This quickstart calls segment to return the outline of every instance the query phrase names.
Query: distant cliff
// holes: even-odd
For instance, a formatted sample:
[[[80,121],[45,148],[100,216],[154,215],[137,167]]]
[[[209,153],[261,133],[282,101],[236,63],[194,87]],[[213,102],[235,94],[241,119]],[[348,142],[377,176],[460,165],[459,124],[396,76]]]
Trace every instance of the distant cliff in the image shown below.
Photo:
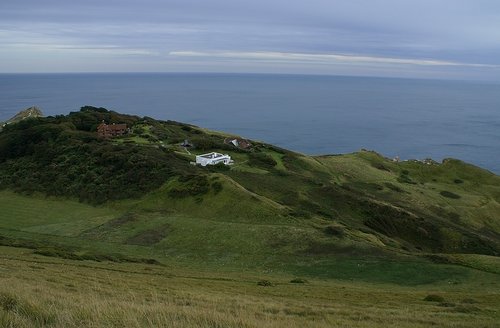
[[[0,127],[3,127],[8,124],[15,123],[28,118],[43,117],[43,114],[41,110],[37,106],[33,106],[21,111],[14,116],[8,120],[0,123]]]

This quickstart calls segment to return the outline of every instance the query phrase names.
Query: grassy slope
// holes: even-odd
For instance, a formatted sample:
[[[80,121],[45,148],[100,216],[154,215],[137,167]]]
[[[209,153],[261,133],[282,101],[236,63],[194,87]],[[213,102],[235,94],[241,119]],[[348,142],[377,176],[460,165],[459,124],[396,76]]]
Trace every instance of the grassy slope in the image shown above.
[[[44,169],[26,155],[7,160],[8,168],[3,179],[11,185],[17,181],[13,175],[27,181],[28,193],[37,188],[37,179],[42,179],[42,190],[66,190],[82,199],[101,200],[108,195],[118,198],[143,193],[141,198],[109,202],[104,207],[94,208],[71,202],[58,204],[55,199],[47,206],[43,198],[33,197],[30,206],[35,213],[27,212],[23,203],[30,201],[5,192],[2,198],[5,208],[0,226],[12,230],[7,234],[25,234],[26,238],[72,237],[71,243],[84,244],[86,240],[103,243],[113,242],[112,250],[132,249],[139,254],[144,252],[160,259],[167,254],[189,259],[202,257],[208,262],[231,261],[238,266],[254,266],[258,263],[273,263],[278,267],[296,267],[296,263],[330,263],[334,257],[375,257],[396,259],[411,257],[419,261],[428,253],[497,255],[500,249],[500,178],[488,172],[455,160],[429,165],[414,161],[394,163],[373,152],[364,151],[340,156],[309,157],[255,142],[253,151],[239,151],[221,143],[225,135],[174,122],[161,122],[151,119],[126,116],[100,109],[88,109],[54,120],[24,122],[26,126],[12,127],[0,136],[0,144],[15,156],[13,140],[22,137],[25,130],[54,147],[54,158],[32,154],[52,163],[43,175],[36,172]],[[132,127],[133,134],[111,141],[116,145],[96,140],[88,130],[102,119],[126,120]],[[198,154],[211,150],[229,153],[236,163],[230,170],[191,167],[188,163]],[[176,143],[189,138],[199,145],[189,154]],[[57,150],[59,143],[45,137],[44,129],[50,130],[53,139],[59,133],[63,150]],[[73,173],[67,176],[59,173],[67,171],[85,172],[82,179]],[[98,150],[89,153],[85,145],[89,142]],[[105,191],[98,197],[92,196],[92,190]],[[126,181],[133,178],[135,182],[124,188]],[[134,171],[134,167],[141,167],[140,176]],[[155,172],[159,166],[162,173],[156,178]],[[107,188],[106,183],[114,183],[116,187]],[[134,189],[136,180],[141,189]],[[71,187],[71,180],[79,182]],[[86,188],[83,196],[78,191]],[[140,166],[146,160],[148,167]],[[148,191],[160,185],[159,189]]]
[[[445,219],[477,229],[488,228],[497,233],[500,231],[500,220],[496,219],[500,212],[500,178],[488,172],[456,160],[449,160],[439,165],[428,165],[416,162],[391,163],[377,155],[369,152],[364,152],[356,154],[339,156],[322,157],[318,159],[336,172],[342,171],[347,181],[355,184],[368,186],[364,190],[381,199],[408,208],[415,212],[420,212],[429,215],[441,215]],[[409,176],[415,184],[400,183],[398,173],[407,170]],[[448,191],[460,196],[459,200],[441,196],[441,191]],[[386,187],[389,183],[402,190],[396,192]],[[367,184],[377,184],[375,190]],[[385,169],[377,169],[377,165],[383,165]],[[382,186],[381,190],[376,189]]]
[[[0,193],[2,212],[1,210],[0,229],[13,229],[33,232],[43,234],[67,236],[77,236],[80,232],[110,220],[118,213],[114,210],[109,208],[96,208],[73,201],[68,201],[62,202],[56,199],[48,199],[45,197],[39,196],[30,197],[29,203],[25,197],[20,197],[19,195],[4,191]]]
[[[103,326],[124,327],[156,327],[160,326],[179,327],[371,327],[495,327],[499,319],[498,306],[500,299],[498,292],[498,281],[487,274],[480,274],[466,284],[451,284],[447,282],[415,287],[406,287],[382,284],[378,285],[340,281],[311,279],[305,284],[289,283],[294,276],[278,274],[226,273],[134,264],[103,264],[92,262],[75,262],[32,255],[21,249],[0,247],[0,325],[4,327],[87,327]],[[443,301],[423,301],[428,294],[436,294],[443,297]],[[256,285],[262,278],[271,281],[274,286],[264,287]]]
[[[204,325],[263,326],[267,321],[275,325],[298,325],[315,320],[320,326],[356,324],[358,318],[365,318],[368,326],[387,326],[391,317],[400,326],[452,325],[462,319],[464,327],[475,321],[488,326],[498,314],[489,308],[499,304],[498,292],[499,257],[478,254],[498,254],[500,235],[500,178],[488,172],[456,160],[429,165],[414,161],[395,163],[372,152],[364,151],[347,155],[309,157],[257,143],[251,153],[220,146],[224,135],[176,123],[158,123],[148,119],[136,124],[140,133],[112,141],[124,150],[130,144],[145,147],[144,158],[162,148],[162,156],[179,172],[188,171],[187,177],[174,172],[158,189],[144,193],[140,198],[111,201],[96,207],[61,198],[48,198],[40,194],[25,196],[5,190],[0,192],[0,244],[32,249],[27,251],[5,248],[7,253],[12,252],[11,261],[22,268],[23,260],[70,264],[72,274],[54,274],[57,265],[47,264],[48,271],[32,270],[14,279],[15,274],[1,277],[18,284],[37,272],[42,280],[54,275],[80,290],[80,277],[87,271],[82,266],[103,266],[89,259],[119,262],[156,260],[173,270],[188,270],[192,275],[237,279],[232,286],[217,283],[181,285],[175,292],[190,298],[199,288],[207,292],[179,319],[187,325]],[[42,285],[48,296],[44,301],[52,301],[59,295],[73,302],[93,296],[96,305],[80,308],[67,304],[72,323],[94,317],[101,323],[122,324],[118,318],[127,309],[140,319],[125,315],[127,326],[142,326],[150,315],[143,302],[151,302],[151,287],[135,291],[137,298],[121,302],[122,289],[108,290],[103,281],[98,283],[95,291],[57,294],[51,281]],[[191,167],[194,155],[213,150],[230,154],[237,163],[229,170]],[[295,274],[316,282],[289,293],[277,288],[269,292],[255,287],[256,276],[284,282]],[[128,273],[142,269],[139,264],[105,264],[126,271],[108,279],[118,279],[125,286],[158,279],[154,284],[166,284],[157,275]],[[172,319],[171,314],[181,309],[172,299],[164,295],[161,301],[152,299],[153,324]],[[423,292],[448,292],[455,305],[437,307],[422,302]],[[186,138],[210,140],[209,149],[191,149],[191,155],[175,144]],[[29,325],[31,319],[0,307],[0,321]],[[259,302],[247,304],[252,310],[241,310],[246,298],[228,297],[241,288]],[[468,298],[467,290],[478,290],[470,297],[481,298],[480,306],[461,304],[460,298]],[[33,290],[27,287],[17,299],[22,304],[31,302]],[[35,302],[33,306],[47,312],[57,325],[63,318]],[[340,297],[335,290],[341,286],[358,292]],[[243,321],[225,321],[228,313],[239,314]],[[375,307],[368,295],[380,295],[381,303]],[[95,292],[102,289],[108,297],[105,301],[96,298]],[[366,302],[372,307],[368,315],[361,310]],[[85,260],[64,262],[56,257]],[[100,314],[94,312],[99,305],[107,309]],[[4,288],[0,292],[12,295],[12,289]],[[40,257],[31,253],[50,255],[53,259]],[[409,307],[415,308],[410,314],[403,309]],[[206,302],[216,302],[212,309]],[[315,307],[307,305],[313,298]],[[161,266],[148,270],[164,270]],[[345,302],[348,309],[340,311]],[[274,294],[279,290],[279,301]],[[288,308],[293,302],[295,310]],[[166,304],[168,309],[158,310]]]
[[[207,266],[216,271],[227,266],[228,270],[242,268],[261,271],[275,271],[327,278],[353,279],[376,282],[390,282],[405,285],[414,285],[447,280],[466,281],[471,273],[464,268],[435,265],[422,258],[411,256],[397,248],[383,252],[377,245],[384,236],[348,228],[343,236],[333,236],[323,233],[322,226],[332,221],[316,218],[303,219],[290,215],[289,207],[271,201],[272,188],[266,189],[270,194],[265,197],[249,191],[225,175],[216,172],[211,179],[222,182],[223,190],[217,193],[212,190],[201,198],[191,197],[176,199],[168,196],[168,191],[177,181],[173,180],[160,189],[138,200],[113,202],[107,206],[94,207],[71,201],[46,199],[42,196],[27,197],[5,191],[1,193],[0,205],[7,210],[0,212],[0,221],[3,225],[0,231],[2,235],[29,240],[36,240],[62,247],[67,246],[77,254],[106,252],[126,254],[138,258],[155,258],[164,263],[174,263],[197,268]],[[452,262],[496,272],[497,264],[491,257],[479,263],[475,255],[462,256]]]

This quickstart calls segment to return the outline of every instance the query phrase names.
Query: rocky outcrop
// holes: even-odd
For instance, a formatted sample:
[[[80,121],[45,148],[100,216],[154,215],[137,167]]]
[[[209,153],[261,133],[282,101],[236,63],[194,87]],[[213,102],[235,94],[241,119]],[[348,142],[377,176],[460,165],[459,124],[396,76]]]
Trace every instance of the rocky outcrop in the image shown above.
[[[4,125],[15,123],[25,119],[30,118],[43,117],[43,114],[39,107],[35,106],[33,106],[21,111],[11,118],[5,122],[1,123],[0,127],[6,126]]]

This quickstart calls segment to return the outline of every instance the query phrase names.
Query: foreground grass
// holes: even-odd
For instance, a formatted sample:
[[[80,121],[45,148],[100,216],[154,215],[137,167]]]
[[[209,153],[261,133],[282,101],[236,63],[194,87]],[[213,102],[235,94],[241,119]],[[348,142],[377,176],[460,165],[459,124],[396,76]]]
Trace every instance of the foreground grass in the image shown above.
[[[305,283],[290,283],[293,277],[284,275],[266,275],[246,273],[216,273],[193,271],[180,268],[134,264],[100,263],[89,261],[82,262],[48,258],[34,255],[23,249],[0,247],[0,326],[5,327],[214,327],[424,327],[432,326],[447,327],[494,327],[500,318],[497,308],[500,303],[500,292],[488,284],[462,285],[425,285],[417,287],[403,287],[389,284],[379,285],[330,280],[310,280]],[[437,294],[445,299],[437,302],[423,301],[428,294]],[[256,283],[263,279],[269,280],[274,286],[260,286]]]

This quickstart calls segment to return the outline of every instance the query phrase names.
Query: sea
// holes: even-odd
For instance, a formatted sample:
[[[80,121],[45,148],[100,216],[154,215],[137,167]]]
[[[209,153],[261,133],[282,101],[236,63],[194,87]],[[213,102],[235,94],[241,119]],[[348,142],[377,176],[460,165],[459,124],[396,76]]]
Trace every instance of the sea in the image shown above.
[[[40,107],[45,115],[66,114],[86,105],[102,107],[124,113],[189,123],[211,129],[237,134],[250,139],[259,140],[309,155],[350,153],[363,149],[374,150],[388,158],[413,159],[431,158],[438,161],[449,157],[463,160],[500,174],[500,83],[362,77],[252,74],[172,73],[76,73],[72,74],[0,74],[0,121],[8,119],[21,110],[34,105]]]

